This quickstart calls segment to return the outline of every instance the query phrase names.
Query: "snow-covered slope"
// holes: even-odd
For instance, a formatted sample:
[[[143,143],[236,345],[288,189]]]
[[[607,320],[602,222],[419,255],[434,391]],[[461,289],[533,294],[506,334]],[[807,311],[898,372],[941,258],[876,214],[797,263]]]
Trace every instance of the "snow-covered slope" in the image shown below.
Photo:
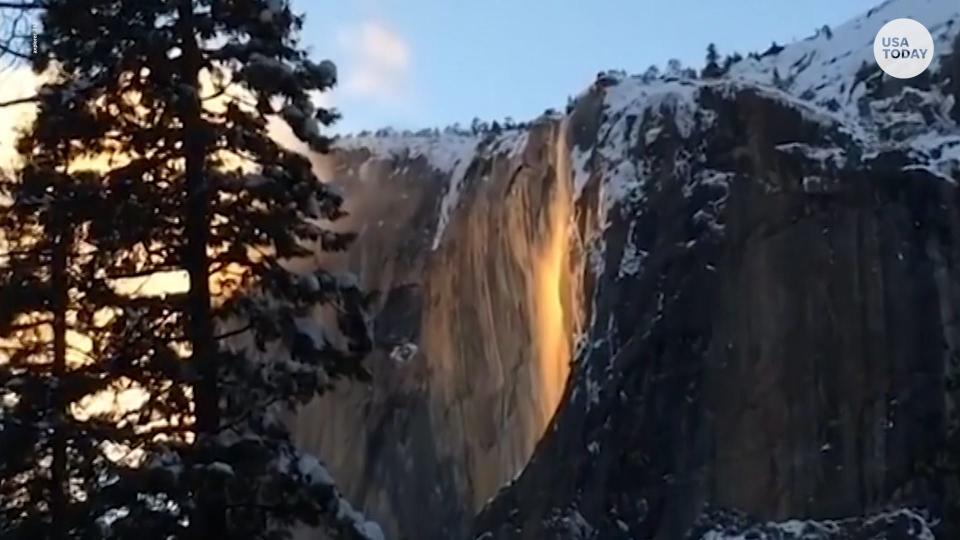
[[[952,77],[950,62],[956,62],[953,52],[960,24],[960,2],[949,0],[889,0],[879,6],[831,31],[824,29],[806,40],[791,44],[778,53],[756,58],[749,57],[734,65],[729,75],[732,79],[777,86],[794,97],[812,104],[836,116],[850,132],[877,152],[909,145],[914,149],[917,167],[927,167],[938,173],[947,173],[960,157],[960,137],[956,129],[957,111],[956,82]],[[874,60],[872,46],[876,33],[886,21],[903,17],[913,18],[925,25],[933,37],[935,56],[929,70],[930,76],[921,76],[899,88],[889,80],[885,81]]]
[[[869,97],[870,81],[880,76],[873,55],[873,42],[879,28],[889,20],[905,17],[913,18],[926,26],[934,39],[935,58],[929,69],[934,72],[942,70],[944,58],[950,55],[960,22],[960,4],[947,0],[888,0],[877,7],[832,30],[824,28],[804,40],[787,45],[782,50],[759,57],[748,57],[735,64],[729,72],[730,78],[766,85],[778,86],[790,94],[834,113],[854,124],[863,124],[868,130],[871,126],[870,111],[861,108],[861,100]]]

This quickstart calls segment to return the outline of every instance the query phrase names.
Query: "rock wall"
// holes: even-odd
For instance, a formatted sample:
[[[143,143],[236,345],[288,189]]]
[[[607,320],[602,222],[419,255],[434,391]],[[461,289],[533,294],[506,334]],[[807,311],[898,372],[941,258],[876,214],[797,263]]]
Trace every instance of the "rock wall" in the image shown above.
[[[325,167],[344,189],[354,218],[343,226],[360,232],[357,243],[343,260],[324,259],[322,263],[342,265],[357,273],[365,289],[378,291],[375,326],[377,349],[368,361],[375,375],[370,387],[349,386],[305,409],[294,423],[299,443],[323,456],[353,502],[379,520],[391,538],[444,539],[465,537],[470,519],[495,492],[524,466],[559,402],[568,374],[574,337],[579,333],[581,293],[576,276],[583,271],[573,227],[568,160],[558,121],[545,120],[528,130],[503,137],[404,140],[402,145],[382,154],[358,144],[342,149]]]
[[[691,98],[699,105],[687,128],[682,100],[607,119],[609,134],[625,131],[623,155],[592,154],[583,201],[609,187],[612,170],[631,160],[644,179],[633,196],[620,199],[611,208],[596,278],[589,335],[556,420],[518,480],[505,489],[481,515],[475,532],[480,538],[567,539],[682,539],[715,508],[731,509],[767,520],[846,518],[872,515],[892,505],[936,509],[943,486],[917,474],[918,465],[933,457],[945,434],[944,368],[957,355],[960,209],[956,184],[930,173],[905,167],[904,154],[853,163],[858,144],[839,125],[817,120],[763,90],[700,83]],[[819,149],[844,148],[849,163],[821,160]]]

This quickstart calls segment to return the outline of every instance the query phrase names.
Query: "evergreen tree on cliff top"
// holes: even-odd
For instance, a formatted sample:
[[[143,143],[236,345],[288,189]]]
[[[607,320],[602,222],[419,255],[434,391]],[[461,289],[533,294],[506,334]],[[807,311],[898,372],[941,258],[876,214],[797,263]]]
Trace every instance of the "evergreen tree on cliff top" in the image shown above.
[[[724,71],[719,64],[719,55],[717,51],[715,43],[710,43],[707,48],[706,57],[706,62],[704,67],[701,71],[701,76],[705,78],[715,78],[723,75]]]
[[[83,504],[85,520],[98,523],[100,531],[67,523],[57,537],[237,539],[286,538],[297,525],[320,527],[338,538],[381,538],[380,531],[342,501],[325,469],[314,458],[296,451],[283,419],[299,405],[326,391],[338,378],[367,378],[360,360],[371,344],[360,293],[354,281],[319,270],[293,271],[292,261],[311,257],[315,249],[343,250],[352,238],[324,226],[343,215],[340,196],[314,177],[307,159],[276,144],[267,133],[267,119],[276,115],[314,151],[326,151],[329,141],[319,129],[335,120],[334,112],[314,107],[309,94],[330,88],[337,78],[333,64],[311,62],[295,38],[303,20],[282,0],[47,0],[40,2],[42,29],[33,68],[56,73],[40,92],[41,113],[22,147],[28,164],[13,191],[41,192],[39,207],[51,218],[33,230],[68,231],[66,298],[76,306],[63,309],[37,292],[18,311],[65,314],[93,344],[88,351],[92,383],[72,395],[34,403],[61,426],[74,399],[107,388],[130,388],[143,402],[129,411],[113,412],[114,423],[69,439],[87,441],[88,457],[66,462],[61,480],[45,481],[50,494],[63,487],[64,505]],[[5,275],[7,283],[32,282],[37,291],[51,289],[53,261],[40,257]],[[32,377],[57,390],[59,381],[53,367]],[[3,403],[23,403],[24,389],[7,388]],[[145,278],[169,283],[153,293],[144,292]],[[28,463],[32,454],[22,451],[11,463]],[[77,174],[75,164],[86,160],[91,171]],[[53,512],[44,503],[23,513]],[[13,197],[13,205],[36,202],[28,197]],[[33,462],[33,471],[47,466],[50,460]],[[47,150],[64,149],[59,162]],[[48,434],[46,420],[35,422]]]

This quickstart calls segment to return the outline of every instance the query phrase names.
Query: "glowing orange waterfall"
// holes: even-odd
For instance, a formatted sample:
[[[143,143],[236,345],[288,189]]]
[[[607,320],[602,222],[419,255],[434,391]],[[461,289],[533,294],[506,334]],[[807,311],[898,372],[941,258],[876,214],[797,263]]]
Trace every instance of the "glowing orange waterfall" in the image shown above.
[[[566,313],[573,304],[569,301],[578,295],[574,285],[578,281],[570,277],[571,218],[572,210],[569,156],[566,145],[566,123],[558,127],[557,142],[552,159],[556,177],[552,192],[547,200],[547,213],[548,229],[543,245],[539,248],[534,275],[536,286],[534,307],[535,327],[537,343],[541,411],[545,430],[561,398],[568,377],[577,315],[573,313]]]

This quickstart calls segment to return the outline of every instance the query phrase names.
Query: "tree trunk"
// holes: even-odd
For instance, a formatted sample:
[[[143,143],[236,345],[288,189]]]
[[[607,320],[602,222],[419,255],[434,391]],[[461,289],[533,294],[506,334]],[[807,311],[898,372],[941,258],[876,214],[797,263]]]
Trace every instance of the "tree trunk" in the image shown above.
[[[68,502],[66,437],[64,432],[67,406],[63,398],[64,391],[63,386],[66,373],[66,343],[67,323],[66,316],[68,300],[67,263],[69,244],[69,237],[61,217],[54,208],[54,229],[51,266],[51,279],[53,323],[53,386],[51,398],[51,406],[53,417],[50,510],[51,518],[50,539],[55,540],[66,540],[68,527],[66,517]]]
[[[196,38],[193,4],[192,0],[181,0],[178,9],[179,27],[182,51],[181,75],[183,84],[191,90],[189,95],[180,95],[180,112],[183,128],[186,190],[184,264],[189,276],[187,329],[192,351],[190,360],[196,368],[198,379],[193,388],[195,412],[195,443],[202,454],[217,432],[220,424],[217,358],[217,351],[213,336],[209,283],[208,236],[209,193],[205,175],[206,142],[199,96],[199,74],[202,59]],[[225,519],[223,502],[217,494],[201,482],[194,491],[195,505],[190,521],[191,536],[197,540],[210,540],[225,537]]]

